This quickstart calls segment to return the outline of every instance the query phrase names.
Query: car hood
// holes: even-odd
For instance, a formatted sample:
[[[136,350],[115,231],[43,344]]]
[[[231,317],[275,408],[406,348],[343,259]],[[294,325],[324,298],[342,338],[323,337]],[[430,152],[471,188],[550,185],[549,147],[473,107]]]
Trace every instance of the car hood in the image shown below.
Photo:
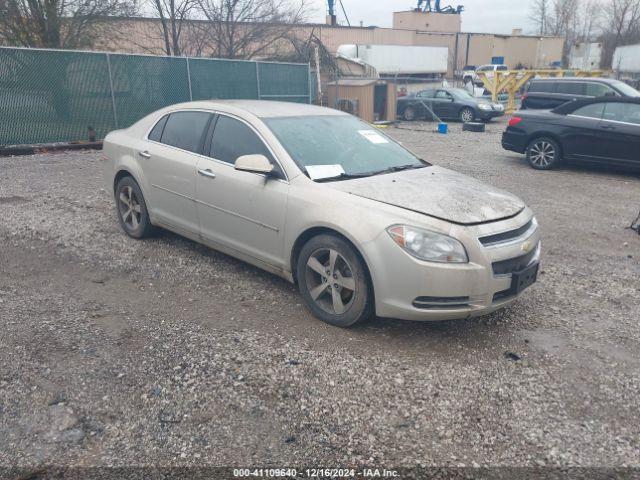
[[[480,181],[456,172],[440,167],[429,167],[344,181],[325,183],[325,185],[348,193],[462,225],[471,225],[494,221],[515,216],[525,208],[524,203],[516,196],[488,185]]]

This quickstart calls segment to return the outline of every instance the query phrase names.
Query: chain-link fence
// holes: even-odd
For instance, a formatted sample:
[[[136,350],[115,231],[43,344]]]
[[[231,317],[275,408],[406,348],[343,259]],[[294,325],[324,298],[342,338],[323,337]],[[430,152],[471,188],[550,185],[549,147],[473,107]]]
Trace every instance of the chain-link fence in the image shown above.
[[[309,64],[280,63],[176,57],[0,47],[0,145],[29,144],[86,140],[90,134],[102,139],[110,130],[127,127],[145,115],[164,106],[191,100],[220,99],[265,99],[310,103]]]

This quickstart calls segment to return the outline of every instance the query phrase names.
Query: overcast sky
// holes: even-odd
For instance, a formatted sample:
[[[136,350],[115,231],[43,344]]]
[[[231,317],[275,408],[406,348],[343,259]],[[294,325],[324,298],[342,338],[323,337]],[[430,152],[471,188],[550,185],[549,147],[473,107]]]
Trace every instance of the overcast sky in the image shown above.
[[[464,5],[465,9],[462,15],[462,30],[468,32],[511,33],[513,28],[522,28],[525,33],[532,33],[534,28],[528,18],[531,0],[441,0],[441,6],[451,5],[456,6],[460,4]],[[375,25],[383,27],[392,27],[392,12],[413,9],[417,4],[417,0],[342,0],[347,14],[352,25],[358,25],[361,20],[367,25]],[[311,0],[315,13],[312,20],[316,22],[323,22],[326,11],[326,0]],[[344,16],[337,0],[338,21],[344,24]]]

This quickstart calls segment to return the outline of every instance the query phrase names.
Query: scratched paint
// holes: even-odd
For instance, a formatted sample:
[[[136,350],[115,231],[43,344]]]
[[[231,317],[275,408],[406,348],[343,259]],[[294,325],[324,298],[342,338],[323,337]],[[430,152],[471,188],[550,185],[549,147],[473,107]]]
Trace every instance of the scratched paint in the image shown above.
[[[473,224],[498,220],[518,214],[526,205],[514,195],[462,174],[441,167],[433,166],[431,167],[346,181],[327,183],[328,186],[356,195],[389,204],[460,224]]]

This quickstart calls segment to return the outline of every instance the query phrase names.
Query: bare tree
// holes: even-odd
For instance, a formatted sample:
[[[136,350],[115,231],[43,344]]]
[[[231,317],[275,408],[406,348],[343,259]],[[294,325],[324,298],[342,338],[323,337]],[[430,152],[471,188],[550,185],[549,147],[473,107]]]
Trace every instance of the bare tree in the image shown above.
[[[295,24],[306,21],[307,11],[307,5],[305,0],[299,1],[296,6],[291,0],[198,0],[203,14],[209,21],[207,29],[213,56],[224,58],[237,58],[250,59],[257,56],[273,56],[280,43],[290,47],[289,39],[294,34]]]
[[[594,41],[599,31],[598,27],[601,19],[602,3],[598,0],[584,0],[579,11],[579,30],[577,33],[577,41],[589,42]]]
[[[185,40],[183,34],[188,27],[187,22],[194,16],[194,11],[198,8],[198,4],[197,0],[146,0],[151,10],[160,20],[160,27],[165,54],[171,56],[180,56],[186,53],[185,50],[190,50],[189,46],[185,46]]]
[[[532,22],[536,25],[536,30],[539,35],[543,36],[547,34],[547,22],[549,11],[549,0],[533,0],[529,17]]]
[[[611,0],[605,9],[604,28],[604,33],[603,35],[604,43],[602,63],[605,68],[611,67],[612,58],[616,47],[637,42],[640,42],[640,2],[637,0]]]
[[[97,37],[101,18],[108,16],[130,16],[135,14],[137,10],[136,0],[0,0],[0,42],[10,45],[30,47],[61,48],[77,48],[91,46]]]

